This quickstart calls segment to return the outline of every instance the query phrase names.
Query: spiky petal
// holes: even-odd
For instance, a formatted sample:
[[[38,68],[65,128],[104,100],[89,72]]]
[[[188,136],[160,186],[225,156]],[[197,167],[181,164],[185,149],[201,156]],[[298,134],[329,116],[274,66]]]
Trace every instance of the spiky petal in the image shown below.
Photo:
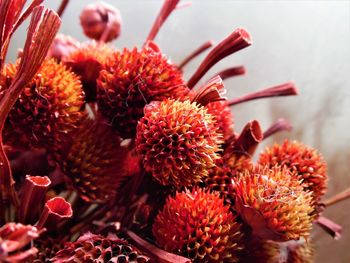
[[[245,222],[253,228],[253,234],[264,239],[269,239],[277,241],[296,240],[302,237],[308,238],[311,229],[313,218],[311,215],[313,210],[311,203],[312,201],[312,196],[310,192],[305,192],[295,175],[291,174],[287,168],[276,166],[272,168],[259,166],[252,172],[246,171],[241,174],[235,184],[234,189],[235,207],[237,211],[242,217]]]
[[[208,173],[208,169],[214,166],[215,160],[219,158],[218,151],[220,150],[221,136],[217,131],[216,123],[211,115],[207,113],[207,109],[187,100],[183,102],[176,100],[168,99],[158,103],[152,103],[145,108],[145,115],[139,122],[137,129],[137,135],[136,142],[138,152],[144,157],[143,161],[146,171],[152,173],[154,178],[164,185],[173,185],[178,188],[182,186],[189,186],[202,180]]]
[[[101,73],[97,81],[98,89],[98,103],[101,111],[117,129],[123,138],[134,138],[136,131],[137,122],[143,115],[143,110],[144,106],[154,100],[162,100],[166,98],[177,98],[186,95],[189,91],[185,85],[180,71],[165,58],[159,51],[155,51],[152,44],[140,50],[135,49],[131,50],[125,49],[121,52],[115,52],[112,57],[108,60],[105,69]]]
[[[238,262],[238,254],[242,248],[240,243],[242,236],[240,229],[240,224],[236,221],[236,217],[229,211],[229,207],[224,205],[223,199],[220,198],[217,192],[211,193],[199,188],[195,188],[191,191],[179,192],[173,198],[169,197],[163,209],[157,216],[153,225],[153,233],[156,239],[158,245],[168,251],[185,256],[191,259],[195,262]]]
[[[299,177],[303,182],[304,190],[313,192],[313,197],[315,204],[318,204],[321,198],[326,192],[328,179],[327,172],[327,166],[321,154],[317,150],[296,141],[291,141],[285,140],[282,145],[275,144],[273,147],[266,148],[264,152],[261,153],[258,162],[263,165],[273,166],[277,164],[287,166],[292,171],[297,173]]]
[[[214,102],[210,103],[206,106],[208,110],[208,113],[214,116],[218,126],[219,126],[219,132],[223,135],[225,141],[233,135],[233,128],[234,124],[233,119],[233,115],[227,103],[227,101],[216,101],[218,102]]]
[[[141,253],[133,246],[113,235],[109,235],[107,238],[100,235],[95,235],[91,233],[86,233],[80,237],[76,242],[66,242],[64,248],[56,253],[55,257],[51,259],[53,263],[74,262],[99,262],[103,263],[112,262],[123,262],[128,263],[137,262],[144,263],[149,262],[149,258]]]

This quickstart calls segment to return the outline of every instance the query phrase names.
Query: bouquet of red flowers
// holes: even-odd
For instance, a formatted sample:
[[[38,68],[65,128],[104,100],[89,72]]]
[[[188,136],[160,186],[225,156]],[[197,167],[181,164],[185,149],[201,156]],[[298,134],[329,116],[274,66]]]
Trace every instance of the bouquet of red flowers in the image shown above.
[[[121,26],[121,15],[115,7],[102,3],[89,4],[80,15],[82,30],[92,40],[82,43],[69,36],[57,34],[68,0],[62,1],[57,13],[41,5],[42,0],[32,0],[24,11],[26,0],[0,0],[0,178],[0,262],[312,262],[314,253],[311,231],[314,224],[318,224],[337,239],[340,235],[341,227],[321,215],[326,207],[346,198],[350,195],[348,190],[328,200],[321,199],[327,190],[327,165],[321,154],[315,149],[300,142],[288,140],[267,148],[253,159],[256,148],[261,141],[277,132],[292,129],[287,119],[279,119],[264,131],[257,120],[249,121],[241,131],[235,130],[230,106],[248,101],[268,97],[297,95],[298,89],[290,82],[259,90],[238,98],[226,99],[224,79],[245,74],[244,66],[236,66],[217,73],[202,84],[197,84],[214,65],[224,58],[252,44],[251,36],[244,28],[238,28],[216,45],[209,41],[196,49],[180,64],[173,63],[164,55],[154,40],[162,25],[173,11],[188,5],[176,0],[165,0],[149,34],[142,47],[116,49],[108,43],[120,36]],[[5,60],[11,37],[15,31],[31,14],[31,19],[26,42],[15,63],[6,64]],[[210,50],[189,80],[184,80],[183,71],[188,62],[206,50]]]

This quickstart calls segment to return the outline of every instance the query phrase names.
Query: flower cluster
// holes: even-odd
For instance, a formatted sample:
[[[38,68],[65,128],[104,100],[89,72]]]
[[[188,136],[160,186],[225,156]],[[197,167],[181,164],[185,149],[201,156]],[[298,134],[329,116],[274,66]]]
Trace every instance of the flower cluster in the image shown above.
[[[224,58],[252,44],[251,36],[244,28],[238,28],[212,48],[213,43],[208,40],[180,63],[171,62],[154,41],[162,25],[170,14],[181,6],[180,0],[165,0],[144,45],[140,47],[117,48],[110,44],[121,33],[121,14],[116,8],[104,3],[89,4],[79,16],[83,31],[90,40],[82,43],[70,36],[56,35],[68,1],[64,0],[56,13],[40,5],[41,1],[32,0],[26,11],[22,11],[26,1],[0,1],[0,146],[0,262],[249,262],[312,262],[314,251],[311,240],[312,224],[319,224],[334,236],[339,238],[340,227],[321,215],[325,205],[339,201],[322,202],[328,180],[326,163],[318,151],[299,142],[289,140],[265,149],[255,162],[253,156],[260,142],[274,133],[292,128],[287,120],[280,119],[264,132],[258,121],[252,120],[239,132],[234,125],[231,107],[243,102],[261,98],[296,95],[298,89],[290,82],[259,90],[238,98],[228,99],[224,97],[225,88],[224,79],[246,73],[243,66],[228,68],[198,84],[210,69]],[[25,45],[16,62],[5,64],[8,43],[14,31],[30,13],[32,16]],[[185,64],[207,49],[211,49],[192,76],[187,81],[183,74]],[[339,200],[350,196],[346,192]]]

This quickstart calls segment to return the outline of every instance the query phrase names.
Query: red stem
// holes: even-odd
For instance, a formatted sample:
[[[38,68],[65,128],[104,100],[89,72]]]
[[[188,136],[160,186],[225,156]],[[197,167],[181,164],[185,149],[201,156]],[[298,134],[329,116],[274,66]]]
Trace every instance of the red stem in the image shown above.
[[[69,0],[62,0],[62,1],[57,11],[57,13],[61,18],[63,14],[63,13],[65,10],[69,2]]]
[[[193,59],[208,49],[213,46],[213,41],[208,41],[204,43],[192,52],[179,64],[178,68],[181,69],[186,65]]]
[[[214,76],[218,75],[224,80],[228,78],[237,76],[242,75],[244,75],[246,72],[246,70],[244,66],[236,66],[238,67],[234,67],[228,68],[217,73]]]
[[[347,199],[350,198],[350,187],[342,192],[335,195],[331,197],[322,203],[326,206],[330,206],[339,202]]]
[[[290,82],[286,83],[268,88],[263,89],[243,96],[242,97],[233,99],[228,102],[229,106],[231,106],[244,102],[257,99],[264,98],[272,97],[285,96],[297,95],[298,94],[298,90],[295,86],[293,82]]]
[[[213,66],[218,62],[224,58],[252,44],[250,35],[244,28],[239,28],[234,31],[227,37],[212,49],[209,53],[205,58],[188,82],[188,87],[193,88],[196,84],[211,68]]]
[[[292,126],[288,120],[283,118],[280,118],[267,129],[263,134],[263,138],[265,139],[277,133],[277,132],[284,131],[290,131],[292,128]]]
[[[320,216],[316,221],[317,224],[325,231],[329,234],[335,239],[337,240],[338,239],[341,237],[342,227],[326,217]]]
[[[161,9],[156,19],[148,36],[146,40],[146,44],[149,41],[153,41],[157,34],[159,30],[168,17],[171,13],[176,7],[180,0],[165,0]]]

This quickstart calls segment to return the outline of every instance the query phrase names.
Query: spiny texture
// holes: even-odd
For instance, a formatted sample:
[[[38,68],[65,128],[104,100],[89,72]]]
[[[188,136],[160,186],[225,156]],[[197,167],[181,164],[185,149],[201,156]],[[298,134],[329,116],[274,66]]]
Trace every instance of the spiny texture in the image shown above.
[[[217,101],[219,102],[214,102],[210,103],[206,106],[208,113],[214,116],[218,126],[219,126],[219,131],[222,135],[223,133],[224,140],[226,140],[232,136],[234,131],[233,132],[233,127],[234,123],[233,120],[233,116],[229,107],[227,103],[227,101]]]
[[[224,205],[224,203],[217,192],[210,193],[199,188],[194,188],[191,192],[187,190],[185,192],[177,193],[174,198],[169,197],[163,209],[157,216],[153,225],[153,233],[158,245],[168,251],[188,257],[195,262],[238,262],[238,255],[242,248],[240,241],[242,237],[240,230],[240,224],[236,221],[236,217],[229,211],[229,207]]]
[[[314,261],[314,246],[313,242],[310,241],[306,242],[302,240],[301,240],[299,241],[298,241],[293,244],[291,244],[287,247],[288,251],[288,259],[287,263],[313,263]]]
[[[117,129],[123,138],[134,138],[138,121],[143,115],[143,109],[146,104],[154,100],[162,100],[169,97],[174,98],[180,97],[187,94],[189,91],[185,84],[180,71],[173,65],[159,52],[147,47],[139,51],[135,48],[132,50],[125,49],[121,52],[115,52],[111,58],[107,60],[106,68],[101,71],[100,75],[97,81],[98,89],[98,103],[101,111],[112,123]]]
[[[258,167],[252,172],[247,171],[243,172],[236,182],[234,189],[235,207],[237,211],[242,217],[245,222],[252,227],[254,235],[264,239],[269,239],[277,241],[296,240],[302,237],[308,238],[311,228],[313,218],[310,216],[313,210],[311,205],[312,197],[311,192],[305,192],[293,173],[292,175],[287,168],[275,166],[271,169],[267,167]]]
[[[48,149],[53,152],[56,152],[62,142],[69,132],[73,131],[85,114],[82,110],[84,103],[84,95],[79,78],[62,64],[57,62],[53,59],[47,59],[42,65],[38,72],[30,83],[25,88],[7,118],[3,135],[4,141],[8,144],[26,148],[35,147],[42,147]],[[0,79],[0,92],[4,92],[9,86],[13,79],[18,67],[18,64],[9,64],[5,67]]]
[[[79,130],[73,137],[68,154],[63,164],[63,169],[65,173],[69,178],[73,187],[85,201],[92,202],[103,202],[109,200],[114,197],[117,192],[118,188],[127,174],[125,160],[128,155],[127,151],[120,146],[120,138],[112,131],[110,126],[102,122],[86,119]]]
[[[245,156],[235,157],[237,156],[233,156],[228,160],[220,159],[216,161],[216,165],[209,170],[208,178],[207,176],[204,181],[205,186],[212,190],[219,191],[222,196],[226,198],[226,197],[232,189],[233,183],[237,178],[238,174],[242,172],[247,169],[248,170],[253,170],[253,164],[251,159]]]
[[[299,180],[302,180],[304,189],[313,193],[313,197],[315,204],[318,204],[321,198],[325,193],[327,189],[327,182],[328,180],[326,163],[321,155],[317,151],[317,150],[298,142],[285,140],[282,145],[275,144],[272,148],[266,148],[266,150],[260,154],[259,160],[258,162],[263,165],[268,165],[271,167],[277,164],[282,165],[286,165],[291,171],[296,172],[299,176]]]
[[[208,169],[215,165],[215,160],[219,158],[218,152],[221,141],[221,135],[217,133],[217,128],[212,116],[208,114],[205,108],[189,101],[180,102],[176,100],[168,99],[158,103],[151,103],[145,110],[145,115],[139,122],[137,129],[137,134],[136,143],[138,152],[143,156],[143,162],[146,171],[152,173],[153,177],[163,185],[173,185],[178,188],[182,186],[189,186],[201,181],[208,173]]]
[[[62,61],[67,65],[72,68],[73,72],[80,76],[86,96],[86,100],[89,102],[96,101],[96,80],[98,77],[100,72],[105,66],[107,60],[113,53],[113,49],[106,45],[107,44],[93,42],[89,42],[81,45],[73,51],[68,54],[68,56],[62,58]]]
[[[59,250],[63,249],[64,245],[60,240],[49,238],[44,238],[46,239],[42,239],[35,241],[34,245],[38,250],[38,252],[36,256],[33,260],[32,262],[35,263],[47,263],[51,262],[51,258],[55,256],[55,255]]]
[[[90,233],[86,233],[74,242],[67,242],[62,250],[60,250],[52,260],[53,263],[85,263],[94,262],[105,263],[109,262],[122,263],[142,263],[151,262],[147,256],[143,255],[133,246],[113,235],[109,235],[107,238],[100,235],[95,235]]]

